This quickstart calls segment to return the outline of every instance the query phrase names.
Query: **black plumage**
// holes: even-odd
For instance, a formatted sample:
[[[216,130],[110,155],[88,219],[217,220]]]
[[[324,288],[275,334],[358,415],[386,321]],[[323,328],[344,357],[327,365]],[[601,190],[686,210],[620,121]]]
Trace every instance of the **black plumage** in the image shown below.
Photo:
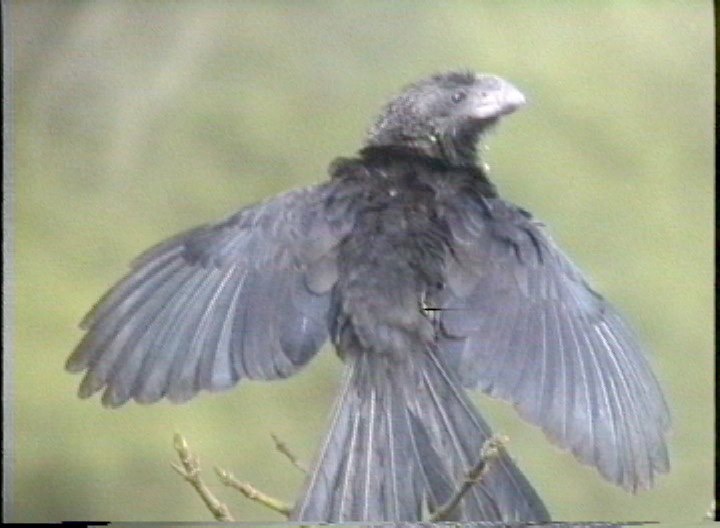
[[[476,153],[484,132],[525,102],[521,92],[501,78],[462,71],[433,76],[410,86],[386,106],[357,157],[335,160],[328,182],[247,207],[220,224],[196,228],[163,242],[137,259],[130,273],[106,294],[83,321],[86,334],[66,364],[70,371],[87,371],[79,389],[82,398],[104,389],[103,402],[112,407],[129,401],[188,400],[199,391],[227,389],[241,379],[286,378],[307,363],[329,337],[347,367],[329,431],[291,518],[306,521],[418,521],[447,501],[477,458],[490,430],[461,388],[476,388],[513,403],[525,418],[543,428],[547,436],[612,482],[632,491],[652,486],[656,475],[669,469],[666,443],[669,415],[663,395],[634,335],[613,309],[587,282],[529,213],[499,197]],[[455,519],[479,521],[544,521],[550,518],[540,498],[505,452],[463,498],[454,515]]]

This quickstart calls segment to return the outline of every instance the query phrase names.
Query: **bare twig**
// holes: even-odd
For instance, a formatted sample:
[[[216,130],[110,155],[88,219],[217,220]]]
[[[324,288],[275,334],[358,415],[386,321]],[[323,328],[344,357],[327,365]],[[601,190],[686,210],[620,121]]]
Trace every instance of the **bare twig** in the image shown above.
[[[280,438],[271,432],[271,436],[275,444],[276,449],[282,454],[287,457],[291,464],[304,473],[307,473],[307,468],[289,448]]]
[[[499,456],[508,438],[503,436],[494,436],[486,440],[481,449],[479,458],[477,462],[473,467],[469,469],[462,483],[450,499],[443,505],[433,513],[430,519],[431,522],[439,522],[449,520],[451,515],[460,502],[463,497],[471,488],[475,484],[481,480],[483,476],[487,471],[491,462]]]
[[[213,516],[218,521],[232,522],[234,520],[226,505],[215,497],[200,477],[200,467],[198,459],[191,451],[185,439],[179,434],[174,435],[174,446],[178,454],[181,464],[172,464],[173,469],[194,488]],[[467,472],[464,479],[450,499],[431,515],[430,522],[440,522],[450,520],[452,514],[468,491],[485,475],[493,459],[497,458],[508,441],[507,437],[494,436],[485,441],[481,449],[478,461]],[[237,480],[230,472],[216,467],[215,471],[222,484],[240,492],[248,499],[258,503],[288,518],[292,510],[292,506],[259,490],[249,483]],[[297,468],[304,472],[308,471],[289,448],[276,435],[272,434],[276,449],[285,456]]]
[[[239,481],[229,472],[225,470],[216,467],[215,470],[219,478],[223,484],[239,491],[247,498],[261,504],[289,518],[291,511],[291,506],[278,499],[270,496],[258,490],[248,483]]]
[[[226,505],[218,500],[204,483],[200,476],[200,466],[197,457],[191,452],[185,439],[178,432],[174,436],[174,447],[182,464],[171,463],[174,470],[192,486],[203,501],[210,512],[217,521],[231,522],[235,520],[230,513]]]

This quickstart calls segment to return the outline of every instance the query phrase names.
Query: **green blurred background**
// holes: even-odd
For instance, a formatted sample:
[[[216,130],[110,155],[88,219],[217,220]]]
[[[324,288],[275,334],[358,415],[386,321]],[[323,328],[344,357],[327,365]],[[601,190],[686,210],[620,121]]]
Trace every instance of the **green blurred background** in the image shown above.
[[[182,229],[221,218],[242,206],[287,189],[322,181],[331,158],[354,153],[381,105],[403,85],[432,72],[461,67],[503,75],[524,90],[531,104],[505,121],[490,141],[491,174],[505,196],[535,213],[604,293],[630,318],[646,341],[673,411],[672,470],[652,491],[633,496],[615,488],[547,442],[540,432],[522,422],[508,406],[479,394],[473,397],[496,430],[511,437],[511,450],[557,520],[652,519],[678,523],[700,521],[713,496],[713,95],[714,61],[712,4],[701,1],[536,2],[532,1],[356,2],[93,2],[28,0],[10,3],[14,129],[14,396],[5,409],[14,412],[14,520],[35,522],[88,519],[133,520],[210,520],[191,488],[171,470],[173,432],[183,432],[203,464],[208,482],[239,520],[283,520],[218,485],[211,468],[217,464],[279,497],[291,500],[303,479],[272,447],[271,431],[279,435],[305,459],[310,459],[323,433],[342,365],[328,347],[303,373],[282,383],[247,382],[231,392],[202,396],[187,404],[128,405],[113,412],[74,396],[79,378],[63,372],[63,362],[81,336],[76,323],[140,250]]]

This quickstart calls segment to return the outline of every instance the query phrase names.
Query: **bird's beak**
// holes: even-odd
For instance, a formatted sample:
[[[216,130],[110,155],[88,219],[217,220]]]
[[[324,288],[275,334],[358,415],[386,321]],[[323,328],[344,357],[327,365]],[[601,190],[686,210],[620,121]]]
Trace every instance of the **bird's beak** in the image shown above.
[[[483,76],[478,78],[478,83],[476,93],[476,103],[473,117],[484,120],[493,119],[513,112],[525,104],[526,100],[524,94],[512,84],[498,77],[492,76]]]

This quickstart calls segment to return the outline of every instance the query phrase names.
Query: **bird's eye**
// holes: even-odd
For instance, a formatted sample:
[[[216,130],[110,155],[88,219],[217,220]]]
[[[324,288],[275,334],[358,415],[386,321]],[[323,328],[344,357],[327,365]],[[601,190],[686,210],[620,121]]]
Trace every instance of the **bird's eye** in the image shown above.
[[[459,103],[465,99],[467,95],[465,91],[459,91],[452,94],[451,98],[454,104],[455,103]]]

